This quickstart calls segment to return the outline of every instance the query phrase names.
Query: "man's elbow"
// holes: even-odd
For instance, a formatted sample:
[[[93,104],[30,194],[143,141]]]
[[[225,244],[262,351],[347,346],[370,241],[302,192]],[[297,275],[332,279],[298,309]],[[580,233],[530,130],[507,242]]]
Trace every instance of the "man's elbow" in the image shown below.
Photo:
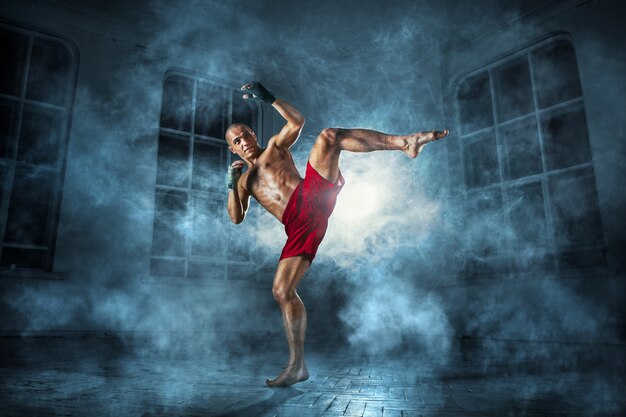
[[[304,125],[305,124],[305,120],[304,116],[300,115],[296,115],[290,120],[289,121],[289,125],[291,129],[300,131]]]
[[[300,134],[302,130],[305,123],[305,119],[303,117],[301,120],[293,121],[290,123],[289,130],[289,136],[294,136],[297,138]]]
[[[245,215],[240,215],[242,216],[229,216],[232,223],[235,224],[239,224],[243,222]]]

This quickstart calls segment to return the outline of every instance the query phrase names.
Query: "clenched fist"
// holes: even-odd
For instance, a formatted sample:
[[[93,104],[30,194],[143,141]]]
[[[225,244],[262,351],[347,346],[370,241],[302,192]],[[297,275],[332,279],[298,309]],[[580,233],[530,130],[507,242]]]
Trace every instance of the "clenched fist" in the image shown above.
[[[236,160],[228,167],[228,171],[226,177],[226,183],[228,188],[232,190],[237,183],[242,174],[242,170],[244,165],[244,161]]]
[[[277,98],[270,92],[260,83],[256,81],[255,82],[245,83],[240,89],[246,94],[242,94],[244,99],[253,100],[261,100],[271,105]]]

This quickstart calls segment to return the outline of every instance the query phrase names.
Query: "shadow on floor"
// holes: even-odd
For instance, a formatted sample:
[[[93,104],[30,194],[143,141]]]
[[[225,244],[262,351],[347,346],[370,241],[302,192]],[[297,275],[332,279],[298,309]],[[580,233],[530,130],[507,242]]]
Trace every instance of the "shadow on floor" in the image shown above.
[[[264,411],[268,411],[270,409],[276,408],[293,398],[304,394],[304,392],[291,387],[284,388],[268,388],[274,391],[271,397],[248,406],[242,409],[234,410],[224,414],[220,414],[219,417],[252,417],[257,415]]]

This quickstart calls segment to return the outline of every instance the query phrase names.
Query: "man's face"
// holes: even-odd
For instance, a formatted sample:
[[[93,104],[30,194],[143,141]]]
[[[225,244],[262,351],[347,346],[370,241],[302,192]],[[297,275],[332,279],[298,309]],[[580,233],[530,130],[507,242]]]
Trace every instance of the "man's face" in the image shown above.
[[[252,130],[247,125],[235,125],[228,129],[226,136],[230,151],[245,159],[245,158],[253,156],[258,150],[258,144],[256,136]]]

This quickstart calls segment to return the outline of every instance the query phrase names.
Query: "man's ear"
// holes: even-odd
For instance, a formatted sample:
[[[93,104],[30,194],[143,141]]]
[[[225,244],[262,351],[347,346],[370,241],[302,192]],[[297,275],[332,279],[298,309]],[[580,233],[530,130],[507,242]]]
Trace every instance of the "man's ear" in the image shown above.
[[[229,149],[231,153],[236,154],[236,153],[232,147],[230,146],[228,146],[228,150]]]

